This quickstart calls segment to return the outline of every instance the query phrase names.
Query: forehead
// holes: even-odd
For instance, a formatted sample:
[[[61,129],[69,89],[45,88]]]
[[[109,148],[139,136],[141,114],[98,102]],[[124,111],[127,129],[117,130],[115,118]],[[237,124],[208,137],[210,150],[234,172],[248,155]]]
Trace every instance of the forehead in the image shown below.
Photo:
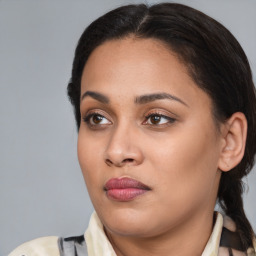
[[[86,91],[99,91],[110,96],[117,96],[124,99],[130,95],[135,96],[148,93],[163,92],[174,94],[178,97],[183,98],[189,102],[193,98],[197,98],[203,96],[203,100],[209,101],[208,96],[199,88],[188,74],[186,66],[180,62],[175,53],[166,47],[160,40],[152,39],[125,38],[117,40],[107,41],[95,49],[90,56],[86,64],[82,75],[81,86],[81,95]]]
[[[108,41],[97,47],[90,55],[84,68],[83,76],[86,76],[88,79],[101,73],[101,75],[119,73],[119,77],[124,76],[130,76],[131,77],[137,73],[137,80],[144,75],[155,73],[161,69],[163,72],[172,68],[172,64],[176,65],[179,64],[179,69],[182,69],[185,73],[186,67],[180,63],[176,63],[179,62],[174,53],[165,46],[160,40],[154,39],[139,39],[131,37],[122,39]],[[127,71],[131,71],[128,75]]]

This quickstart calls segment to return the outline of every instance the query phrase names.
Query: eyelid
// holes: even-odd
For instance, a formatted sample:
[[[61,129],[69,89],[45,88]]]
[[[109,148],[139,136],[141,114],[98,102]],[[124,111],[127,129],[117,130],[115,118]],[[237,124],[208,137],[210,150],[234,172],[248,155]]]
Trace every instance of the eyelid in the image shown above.
[[[97,114],[102,116],[110,121],[111,119],[111,117],[104,111],[100,109],[89,109],[84,116],[86,117],[86,116],[95,114],[95,115]]]
[[[163,115],[169,117],[173,116],[173,118],[178,118],[178,115],[173,112],[169,110],[167,110],[160,108],[162,109],[155,107],[157,108],[154,108],[149,110],[147,115],[152,114],[156,114]]]
[[[177,115],[174,113],[169,111],[157,109],[155,109],[148,111],[148,113],[143,117],[147,117],[151,115],[158,115],[163,116],[168,118],[177,119],[178,119],[178,115]]]

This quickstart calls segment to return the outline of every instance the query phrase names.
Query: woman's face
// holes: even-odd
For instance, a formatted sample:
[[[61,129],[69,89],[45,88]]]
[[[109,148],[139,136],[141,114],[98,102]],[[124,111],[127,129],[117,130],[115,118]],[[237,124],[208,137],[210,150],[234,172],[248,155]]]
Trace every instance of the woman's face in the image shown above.
[[[211,100],[191,79],[184,65],[161,42],[151,39],[138,39],[128,38],[126,39],[109,41],[100,46],[91,54],[83,72],[81,84],[81,103],[80,107],[82,119],[78,139],[78,158],[91,199],[97,213],[107,230],[114,234],[144,237],[158,235],[172,230],[178,226],[212,214],[215,203],[220,176],[218,169],[221,144],[221,136],[217,129],[212,116]]]

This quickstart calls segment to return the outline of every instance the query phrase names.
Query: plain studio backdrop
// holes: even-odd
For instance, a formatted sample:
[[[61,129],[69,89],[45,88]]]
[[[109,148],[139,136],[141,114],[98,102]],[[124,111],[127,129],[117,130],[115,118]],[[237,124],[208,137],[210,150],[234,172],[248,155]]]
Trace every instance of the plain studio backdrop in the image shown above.
[[[39,237],[52,235],[61,236],[70,236],[83,234],[87,226],[93,208],[87,193],[76,155],[76,145],[77,135],[74,118],[71,106],[66,95],[66,87],[70,77],[72,63],[75,47],[80,36],[86,26],[95,19],[106,12],[121,5],[131,3],[154,3],[158,1],[81,0],[0,0],[0,77],[1,95],[0,102],[1,124],[0,132],[1,136],[0,185],[0,255],[7,255],[10,251],[23,242]],[[177,2],[189,5],[205,12],[225,25],[235,36],[241,44],[249,59],[255,79],[256,69],[256,0],[182,0]],[[250,188],[248,193],[244,196],[246,212],[256,230],[256,175],[254,170],[245,180]]]

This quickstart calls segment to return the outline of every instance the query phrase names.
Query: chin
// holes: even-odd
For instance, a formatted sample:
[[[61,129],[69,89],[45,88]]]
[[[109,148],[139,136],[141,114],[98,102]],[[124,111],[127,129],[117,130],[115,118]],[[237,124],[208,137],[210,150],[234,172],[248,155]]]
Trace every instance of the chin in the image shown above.
[[[145,237],[156,232],[156,228],[154,228],[154,222],[152,222],[152,218],[145,211],[139,212],[133,209],[116,209],[118,210],[110,211],[107,213],[100,214],[100,218],[105,228],[110,232],[120,236],[143,237]],[[156,227],[159,225],[155,225]]]
[[[113,233],[119,236],[140,237],[146,237],[150,233],[148,227],[144,225],[141,224],[143,223],[121,223],[118,221],[114,222],[116,223],[109,223],[106,225],[103,226],[111,233]]]

